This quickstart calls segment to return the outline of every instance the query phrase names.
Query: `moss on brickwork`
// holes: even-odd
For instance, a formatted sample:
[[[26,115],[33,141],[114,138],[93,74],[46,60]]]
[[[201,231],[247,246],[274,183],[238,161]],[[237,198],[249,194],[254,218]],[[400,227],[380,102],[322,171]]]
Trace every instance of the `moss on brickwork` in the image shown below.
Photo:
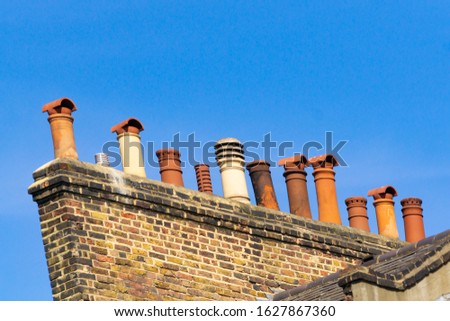
[[[33,174],[35,181],[28,190],[38,204],[43,239],[54,300],[241,300],[270,299],[274,293],[307,283],[358,262],[365,256],[379,254],[401,246],[405,243],[349,228],[305,219],[281,212],[231,201],[220,197],[133,176],[112,169],[67,159],[59,159],[46,164]]]

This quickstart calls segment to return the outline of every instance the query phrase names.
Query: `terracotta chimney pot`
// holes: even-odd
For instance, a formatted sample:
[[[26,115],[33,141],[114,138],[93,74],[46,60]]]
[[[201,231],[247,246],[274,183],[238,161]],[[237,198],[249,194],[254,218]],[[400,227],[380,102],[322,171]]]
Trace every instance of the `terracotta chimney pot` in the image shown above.
[[[245,159],[244,157],[243,146],[236,138],[225,138],[218,141],[215,145],[216,160],[220,168],[224,197],[246,203],[250,203],[250,199],[248,193],[244,170]]]
[[[249,172],[251,180],[255,195],[257,205],[272,209],[279,210],[278,202],[277,201],[270,170],[270,163],[266,161],[262,160],[256,160],[249,163],[245,166]]]
[[[161,181],[166,183],[173,184],[179,186],[184,186],[182,175],[180,156],[180,152],[177,150],[168,148],[170,149],[161,149],[155,152],[157,157],[158,157],[161,177]]]
[[[290,209],[290,213],[307,218],[312,219],[307,187],[306,173],[305,168],[311,164],[304,155],[297,155],[279,160],[278,165],[280,166],[284,166],[285,171],[283,174],[286,184]]]
[[[309,160],[314,169],[313,174],[316,187],[316,191],[318,204],[319,216],[319,221],[342,224],[340,216],[337,198],[335,182],[335,173],[333,170],[334,167],[339,165],[335,157],[330,154],[325,154],[320,156],[314,157]]]
[[[212,194],[213,193],[211,180],[209,166],[206,164],[198,164],[194,166],[196,174],[196,178],[198,187],[198,191],[203,192],[210,194]]]
[[[422,200],[418,198],[414,198],[406,198],[401,201],[405,232],[406,241],[411,242],[417,242],[425,238],[425,235],[423,219],[423,210],[421,206]]]
[[[355,196],[346,198],[345,203],[347,207],[349,223],[351,227],[360,229],[365,231],[370,232],[368,221],[367,209],[366,204],[367,206],[367,199],[364,197]]]
[[[54,149],[54,158],[65,158],[78,159],[74,136],[72,112],[77,110],[75,104],[69,98],[61,98],[52,102],[45,104],[42,109],[42,112],[47,112],[49,116],[48,120],[50,124]]]
[[[144,130],[144,127],[138,119],[134,118],[129,118],[112,127],[111,132],[116,133],[119,142],[122,161],[123,171],[126,173],[142,177],[146,177],[145,168],[143,158],[141,140],[139,133]]]
[[[396,221],[394,207],[395,201],[394,203],[393,197],[397,196],[397,192],[395,188],[391,186],[384,186],[371,190],[368,192],[368,196],[372,196],[374,200],[373,204],[375,208],[377,219],[378,226],[378,230],[379,234],[389,237],[398,239],[399,236]]]

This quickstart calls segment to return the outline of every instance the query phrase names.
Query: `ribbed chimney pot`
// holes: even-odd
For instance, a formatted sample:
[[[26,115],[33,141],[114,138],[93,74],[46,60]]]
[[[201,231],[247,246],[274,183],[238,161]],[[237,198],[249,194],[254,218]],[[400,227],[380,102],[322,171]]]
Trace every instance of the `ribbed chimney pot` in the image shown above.
[[[160,168],[161,180],[163,182],[180,186],[184,186],[182,175],[181,163],[180,158],[180,151],[173,149],[161,149],[155,152],[158,159]]]
[[[205,164],[198,164],[194,166],[196,174],[196,178],[198,187],[198,191],[210,194],[214,193],[213,192],[211,179],[209,165]]]
[[[338,162],[334,156],[330,154],[325,154],[323,155],[314,157],[309,160],[314,169],[313,174],[316,188],[316,192],[318,204],[319,218],[320,221],[338,224],[342,224],[340,216],[337,198],[335,182],[335,173],[332,167],[339,166]]]
[[[377,219],[378,229],[378,233],[381,235],[397,239],[399,238],[395,215],[394,206],[395,203],[393,199],[398,194],[395,188],[391,186],[383,186],[378,188],[373,189],[368,192],[368,196],[372,196],[374,200],[373,204],[375,208]]]
[[[278,202],[277,201],[270,170],[270,163],[266,161],[262,160],[256,160],[249,163],[245,166],[249,172],[254,192],[257,205],[272,209],[279,210]]]
[[[406,241],[411,242],[417,242],[425,238],[425,232],[424,228],[423,217],[422,200],[418,198],[406,198],[401,201],[405,232]]]
[[[304,155],[297,155],[279,160],[278,165],[280,166],[284,166],[285,171],[283,174],[287,189],[290,213],[310,219],[312,218],[307,187],[307,182],[306,178],[307,174],[304,169],[310,165],[310,163]]]
[[[224,197],[246,203],[250,203],[250,199],[248,193],[244,170],[245,159],[244,157],[243,146],[240,141],[234,138],[225,138],[218,141],[215,145],[216,160],[219,166],[221,175]]]
[[[142,151],[141,139],[139,133],[144,130],[144,127],[138,119],[134,118],[129,118],[124,121],[112,127],[111,132],[116,133],[119,142],[122,161],[123,171],[126,173],[146,178],[145,168]]]
[[[77,149],[75,143],[73,125],[74,118],[72,116],[72,112],[76,111],[77,109],[73,101],[67,98],[61,98],[44,105],[41,112],[47,112],[49,116],[48,121],[50,124],[54,149],[54,158],[65,158],[78,159]]]
[[[367,199],[364,197],[354,196],[346,199],[345,201],[346,207],[347,205],[348,216],[350,227],[357,228],[365,231],[370,232],[368,220],[367,209],[366,204],[367,206]]]
[[[95,162],[96,164],[101,166],[108,167],[110,166],[109,158],[107,154],[105,153],[99,153],[95,154]]]

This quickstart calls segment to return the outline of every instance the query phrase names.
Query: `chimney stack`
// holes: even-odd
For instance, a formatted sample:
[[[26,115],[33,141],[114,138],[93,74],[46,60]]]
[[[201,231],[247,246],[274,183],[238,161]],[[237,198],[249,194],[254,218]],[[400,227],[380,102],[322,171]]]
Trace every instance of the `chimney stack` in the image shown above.
[[[256,160],[249,163],[245,166],[249,172],[254,192],[257,205],[272,209],[279,210],[279,208],[275,193],[270,170],[270,163],[266,161],[262,160]]]
[[[346,199],[345,201],[346,207],[347,205],[348,216],[350,227],[357,228],[365,231],[370,232],[368,221],[367,209],[366,205],[368,200],[364,197],[354,196]]]
[[[141,140],[139,134],[144,128],[141,122],[135,118],[128,118],[128,119],[112,127],[110,132],[114,132],[117,134],[117,138],[119,142],[122,161],[123,171],[128,174],[131,174],[145,178],[146,176],[145,168],[143,158]]]
[[[161,180],[163,182],[180,186],[184,186],[182,175],[180,156],[180,151],[173,149],[161,149],[155,152],[158,159],[160,168]]]
[[[244,170],[245,159],[244,157],[243,146],[236,138],[225,138],[218,141],[215,145],[216,160],[219,166],[221,175],[224,197],[246,203],[250,203],[250,199],[248,193]]]
[[[319,221],[328,222],[338,224],[342,224],[339,211],[335,183],[335,172],[333,171],[333,167],[338,166],[338,162],[334,156],[330,154],[326,154],[314,157],[309,160],[314,169],[313,174],[316,187],[319,215]]]
[[[77,109],[73,101],[67,98],[61,98],[44,105],[41,112],[47,112],[49,116],[48,121],[50,124],[54,150],[54,158],[69,158],[78,160],[78,156],[75,143],[73,125],[74,118],[72,116],[72,112],[76,111]]]
[[[284,166],[285,171],[283,174],[286,184],[290,209],[290,213],[311,219],[312,217],[307,188],[307,184],[305,167],[309,166],[310,164],[306,157],[300,154],[279,160],[278,165],[280,166]]]
[[[374,200],[373,204],[375,208],[377,219],[378,226],[378,230],[379,234],[385,236],[398,239],[399,236],[396,221],[394,207],[395,201],[394,203],[393,197],[397,196],[397,192],[395,188],[391,186],[384,186],[371,190],[368,192],[368,196],[372,196]]]
[[[406,198],[401,201],[402,209],[404,224],[406,240],[408,242],[417,242],[425,238],[425,235],[423,219],[423,210],[421,206],[422,200],[418,198]]]
[[[209,165],[205,164],[198,164],[193,168],[195,168],[197,184],[198,186],[198,191],[210,194],[213,194],[212,185],[210,174]]]

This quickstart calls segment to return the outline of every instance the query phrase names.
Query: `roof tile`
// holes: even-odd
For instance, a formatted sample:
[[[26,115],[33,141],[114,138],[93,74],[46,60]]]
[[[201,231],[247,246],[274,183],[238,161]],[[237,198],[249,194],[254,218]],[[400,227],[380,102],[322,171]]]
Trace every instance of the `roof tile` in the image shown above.
[[[378,285],[387,288],[402,290],[409,288],[431,273],[450,261],[450,229],[443,232],[399,249],[391,251],[387,253],[375,256],[369,256],[362,261],[361,265],[350,267],[305,285],[275,295],[273,300],[345,300],[344,288],[353,282],[360,280]]]

